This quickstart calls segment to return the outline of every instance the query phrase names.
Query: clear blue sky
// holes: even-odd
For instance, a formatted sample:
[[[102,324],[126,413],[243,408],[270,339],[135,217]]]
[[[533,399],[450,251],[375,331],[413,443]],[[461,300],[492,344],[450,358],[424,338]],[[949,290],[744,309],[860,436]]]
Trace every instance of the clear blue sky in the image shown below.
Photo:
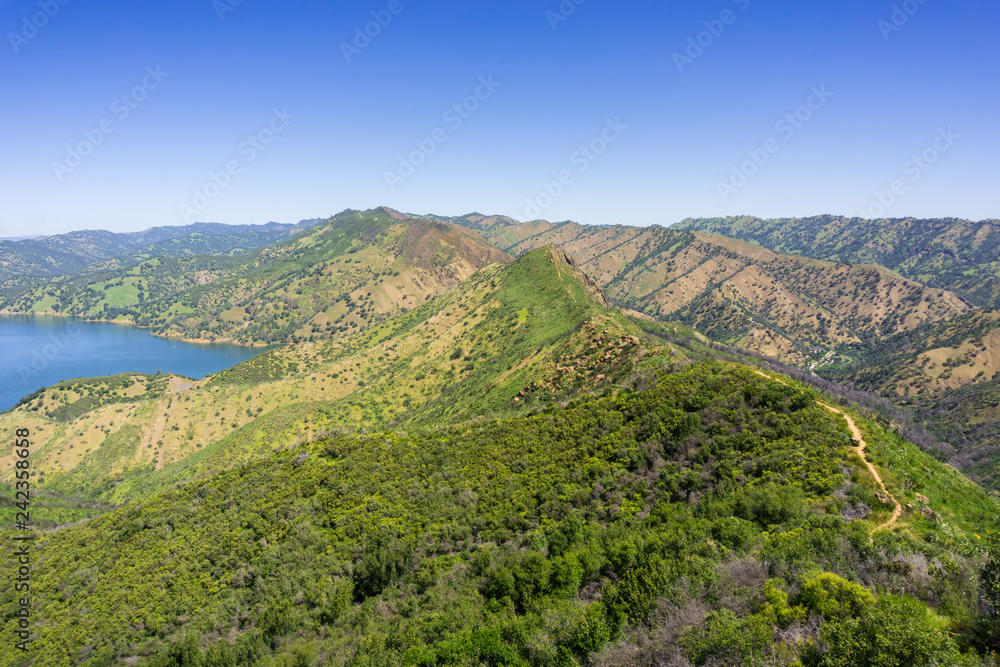
[[[767,216],[880,213],[892,216],[1000,218],[1000,85],[1000,4],[994,0],[889,2],[866,0],[830,2],[715,0],[708,2],[622,2],[558,0],[459,1],[408,0],[331,3],[312,0],[181,0],[177,2],[10,0],[0,9],[0,87],[0,237],[101,227],[122,232],[195,220],[234,223],[288,222],[385,204],[408,212],[458,214],[474,211],[600,224],[669,224],[689,216],[744,214]]]

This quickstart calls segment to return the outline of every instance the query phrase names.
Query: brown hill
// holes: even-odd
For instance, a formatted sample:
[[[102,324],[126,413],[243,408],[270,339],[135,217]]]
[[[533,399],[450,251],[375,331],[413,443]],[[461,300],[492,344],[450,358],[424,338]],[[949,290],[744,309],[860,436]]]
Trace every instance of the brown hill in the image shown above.
[[[509,218],[475,214],[447,220],[470,227],[513,255],[551,243],[578,259],[580,266],[594,277],[615,304],[666,321],[683,321],[721,342],[740,346],[797,363],[804,363],[841,344],[868,345],[894,333],[912,330],[925,323],[951,319],[971,311],[971,306],[960,297],[946,290],[932,289],[878,266],[829,262],[778,253],[741,241],[719,236],[659,227],[596,226],[538,221],[521,224]]]

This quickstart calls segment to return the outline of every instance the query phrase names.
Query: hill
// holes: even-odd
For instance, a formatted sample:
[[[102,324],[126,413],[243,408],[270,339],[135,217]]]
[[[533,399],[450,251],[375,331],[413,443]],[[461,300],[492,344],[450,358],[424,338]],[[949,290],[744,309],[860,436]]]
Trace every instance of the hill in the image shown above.
[[[201,382],[175,376],[130,374],[65,382],[37,392],[0,417],[0,432],[31,432],[32,504],[52,526],[31,543],[31,598],[22,598],[11,578],[0,580],[0,641],[15,647],[24,614],[33,634],[29,651],[0,651],[0,666],[170,667],[360,665],[809,665],[996,665],[985,653],[1000,646],[1000,630],[987,610],[1000,603],[1000,500],[907,442],[872,414],[802,384],[714,358],[720,348],[683,324],[660,323],[616,310],[604,282],[590,277],[574,254],[549,245],[523,251],[516,261],[470,232],[438,220],[414,220],[385,209],[345,213],[304,235],[243,258],[201,257],[189,261],[217,262],[218,279],[202,287],[285,275],[295,296],[313,298],[302,271],[322,290],[360,278],[378,286],[370,272],[389,256],[401,261],[400,276],[464,265],[468,257],[495,257],[439,295],[352,328],[271,350]],[[798,289],[818,289],[832,265],[791,261],[741,243],[680,231],[684,245],[658,250],[676,264],[714,251],[718,270],[751,256]],[[890,271],[861,267],[869,275],[905,294],[908,284]],[[346,255],[360,269],[344,278],[321,259]],[[902,334],[935,326],[929,304]],[[2,551],[0,568],[20,568],[14,549]],[[14,471],[14,452],[6,450],[0,468]],[[20,508],[0,506],[7,527]],[[286,292],[267,283],[267,303]],[[594,251],[609,264],[615,253]]]
[[[742,347],[798,364],[823,359],[830,349],[846,344],[864,348],[895,332],[912,330],[924,323],[950,319],[972,310],[957,294],[924,286],[881,267],[826,262],[775,252],[725,237],[658,227],[596,226],[538,221],[522,224],[505,217],[474,214],[449,220],[473,229],[513,255],[549,243],[573,255],[607,292],[614,305],[635,310],[663,321],[680,321],[698,329],[716,341]]]
[[[687,355],[680,348],[646,332],[691,334],[678,326],[671,328],[627,317],[607,306],[602,292],[567,256],[550,247],[526,253],[514,264],[492,263],[445,295],[365,331],[334,340],[277,348],[199,382],[172,377],[131,375],[64,382],[26,397],[16,409],[0,415],[0,429],[28,427],[37,438],[33,464],[41,477],[41,489],[117,504],[312,438],[332,429],[386,428],[411,424],[446,424],[487,415],[517,414],[545,403],[611,387],[643,368]],[[13,453],[3,452],[0,469],[13,472]]]
[[[928,322],[845,352],[851,358],[826,365],[818,371],[827,378],[884,396],[913,411],[917,421],[958,450],[951,462],[987,486],[1000,485],[1000,418],[995,407],[1000,391],[1000,355],[995,348],[1000,338],[1000,320],[997,309],[1000,230],[1000,221],[974,222],[956,219],[917,220],[913,219],[867,220],[822,216],[811,218],[765,220],[749,217],[686,220],[675,227],[728,235],[777,251],[796,253],[814,258],[877,263],[937,289],[951,290],[978,308],[938,322]]]
[[[411,310],[430,298],[446,292],[486,264],[511,259],[463,227],[406,219],[390,210],[375,210],[366,212],[347,211],[294,237],[242,256],[153,257],[126,268],[108,267],[99,271],[63,277],[27,290],[12,290],[0,295],[0,309],[12,312],[54,312],[90,318],[130,322],[150,329],[154,334],[209,341],[229,340],[246,345],[280,343],[333,337],[366,328],[393,315]]]
[[[264,225],[226,225],[215,223],[195,223],[190,225],[173,227],[154,227],[142,232],[117,233],[100,230],[79,231],[66,234],[20,240],[0,240],[0,285],[11,278],[21,283],[25,277],[50,277],[82,271],[95,264],[118,258],[166,256],[176,257],[194,254],[229,254],[243,252],[271,244],[321,222],[321,220],[306,220],[294,225],[271,223]]]
[[[817,403],[818,395],[730,364],[713,363],[645,377],[645,388],[547,406],[538,414],[321,439],[128,505],[85,523],[42,536],[32,546],[32,595],[26,606],[35,634],[29,653],[0,652],[0,665],[174,666],[257,665],[657,665],[763,664],[870,665],[988,664],[978,653],[991,642],[989,618],[976,612],[977,579],[1000,567],[998,504],[966,479],[856,415],[850,422]],[[0,584],[1,642],[15,646],[20,604],[9,580]],[[856,422],[884,479],[888,498],[851,448],[849,425]],[[901,520],[882,530],[896,499],[904,505]],[[13,550],[3,550],[3,568],[18,567]]]
[[[710,219],[688,219],[674,226],[679,229],[689,229],[741,239],[776,251],[841,262],[875,264],[891,269],[908,278],[935,288],[956,292],[977,307],[996,309],[1000,307],[1000,220],[987,220],[976,222],[954,218],[936,219],[916,219],[912,218],[869,220],[826,215],[808,218],[782,219],[762,219],[751,217],[737,217]]]

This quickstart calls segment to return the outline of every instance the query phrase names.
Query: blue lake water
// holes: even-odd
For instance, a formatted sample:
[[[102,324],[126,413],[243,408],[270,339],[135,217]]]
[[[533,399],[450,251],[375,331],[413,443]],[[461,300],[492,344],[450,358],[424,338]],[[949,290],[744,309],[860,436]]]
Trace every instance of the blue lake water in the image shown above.
[[[44,386],[50,386],[64,380],[129,372],[155,373],[159,371],[200,379],[209,374],[223,370],[263,352],[265,348],[250,348],[229,344],[194,344],[158,338],[141,329],[108,323],[90,322],[50,316],[12,316],[0,316],[0,412],[13,407],[21,398]]]

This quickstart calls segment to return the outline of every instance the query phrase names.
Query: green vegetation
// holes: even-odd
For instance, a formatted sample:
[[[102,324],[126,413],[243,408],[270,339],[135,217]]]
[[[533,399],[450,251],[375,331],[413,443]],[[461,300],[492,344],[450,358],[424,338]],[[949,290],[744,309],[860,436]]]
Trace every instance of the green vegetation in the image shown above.
[[[619,664],[617,656],[666,648],[640,642],[643,636],[669,636],[691,664],[800,658],[809,664],[930,665],[932,660],[977,664],[975,573],[983,566],[974,537],[931,525],[926,535],[901,531],[868,541],[868,531],[888,513],[872,501],[873,486],[848,459],[844,422],[814,403],[815,395],[729,365],[707,364],[661,377],[647,390],[577,401],[530,416],[429,429],[331,437],[165,493],[44,537],[36,546],[33,615],[40,620],[33,654],[4,653],[2,665],[109,664],[132,657],[148,665],[295,664]],[[996,505],[980,494],[979,506],[982,532],[1000,530]],[[16,618],[8,614],[0,639],[12,646]],[[16,597],[8,585],[0,595],[0,607],[13,613]],[[902,652],[890,661],[866,660],[879,647]],[[941,501],[957,501],[971,486],[966,482]],[[924,456],[920,465],[942,467]]]
[[[249,253],[193,254],[190,236],[183,239],[188,250],[153,257],[147,253],[125,261],[116,259],[86,272],[64,276],[45,283],[31,282],[0,289],[0,309],[16,312],[54,312],[92,318],[129,321],[162,335],[201,340],[230,340],[243,344],[290,343],[346,336],[416,307],[429,296],[439,296],[488,263],[511,261],[507,256],[465,229],[438,223],[399,220],[399,215],[382,209],[365,212],[348,211],[289,239]],[[149,252],[181,242],[176,239],[158,245]],[[217,239],[202,234],[198,239]]]
[[[29,427],[32,435],[32,513],[42,531],[31,545],[30,651],[0,650],[0,667],[222,667],[584,665],[990,666],[1000,664],[1000,501],[902,437],[889,411],[859,410],[846,399],[861,395],[802,373],[778,382],[741,363],[762,362],[707,340],[688,325],[697,322],[725,340],[767,340],[783,350],[849,325],[877,337],[942,317],[953,302],[873,267],[841,267],[784,258],[684,231],[589,228],[469,216],[460,221],[521,254],[517,261],[441,219],[415,220],[383,210],[345,213],[290,240],[255,252],[111,260],[98,271],[22,290],[12,298],[135,319],[166,333],[293,342],[202,381],[136,374],[64,382],[37,392],[0,417],[0,431]],[[854,287],[854,306],[888,290],[913,307],[908,313],[836,311],[832,289],[841,278]],[[746,295],[775,283],[810,304],[807,326]],[[15,647],[23,594],[0,579],[0,643]],[[687,324],[635,318],[611,308],[611,299],[657,317],[682,312]],[[852,446],[850,421],[859,428],[884,487]],[[575,259],[553,246],[528,249],[558,231],[567,250],[591,248]],[[3,501],[0,528],[12,525],[18,506]],[[14,573],[18,555],[4,549],[0,568]],[[708,286],[678,295],[696,277]]]

